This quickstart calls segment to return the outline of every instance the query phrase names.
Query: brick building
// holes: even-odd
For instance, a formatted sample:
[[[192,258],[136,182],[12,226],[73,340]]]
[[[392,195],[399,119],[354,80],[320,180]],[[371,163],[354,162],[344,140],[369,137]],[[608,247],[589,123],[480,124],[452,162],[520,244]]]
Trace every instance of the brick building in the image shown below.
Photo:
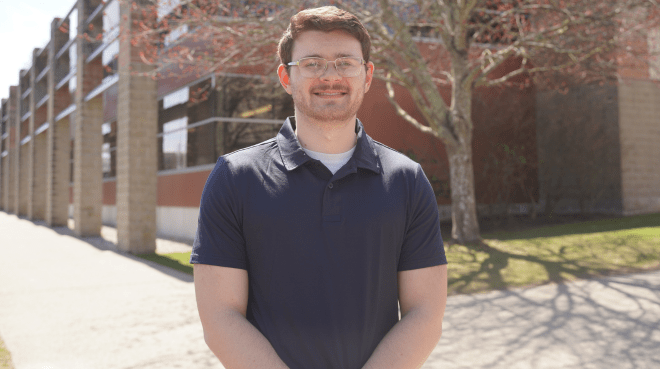
[[[293,114],[292,101],[277,84],[246,74],[210,74],[202,77],[184,76],[154,80],[130,72],[146,70],[135,48],[126,40],[118,37],[120,28],[132,27],[135,14],[116,1],[78,0],[65,17],[52,20],[50,43],[34,51],[31,68],[19,72],[19,85],[11,87],[1,106],[0,209],[36,220],[45,220],[48,225],[65,225],[72,217],[77,236],[98,235],[103,224],[117,226],[120,248],[137,253],[154,251],[156,235],[186,239],[194,238],[200,197],[205,182],[219,155],[274,137],[285,117]],[[601,212],[620,215],[660,212],[660,99],[660,87],[644,73],[629,77],[615,85],[600,87],[584,86],[565,95],[528,89],[486,89],[475,92],[473,112],[474,130],[473,150],[477,198],[480,213],[528,212],[532,206],[548,212]],[[358,113],[371,137],[420,160],[434,187],[443,219],[449,219],[448,166],[442,143],[416,130],[398,116],[387,100],[384,84],[376,80]],[[400,105],[414,112],[412,102],[402,90]]]

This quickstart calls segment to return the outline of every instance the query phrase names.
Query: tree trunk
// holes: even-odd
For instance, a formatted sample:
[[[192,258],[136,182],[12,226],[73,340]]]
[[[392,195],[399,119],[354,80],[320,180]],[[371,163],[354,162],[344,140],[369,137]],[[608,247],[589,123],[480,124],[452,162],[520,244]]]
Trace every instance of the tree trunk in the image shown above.
[[[447,147],[450,169],[450,183],[452,206],[452,239],[462,244],[469,242],[475,242],[480,240],[479,224],[478,223],[476,209],[476,201],[474,187],[474,173],[472,161],[472,153],[471,142],[457,146]]]

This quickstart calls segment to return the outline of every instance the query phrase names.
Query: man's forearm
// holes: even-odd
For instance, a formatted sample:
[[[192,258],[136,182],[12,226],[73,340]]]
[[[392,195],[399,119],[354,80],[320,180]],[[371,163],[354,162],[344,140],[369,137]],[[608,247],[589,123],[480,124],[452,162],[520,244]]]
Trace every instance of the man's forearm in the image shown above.
[[[364,366],[364,368],[418,368],[422,366],[438,342],[442,332],[442,319],[435,313],[421,309],[410,311],[387,333]]]
[[[217,314],[213,323],[204,324],[204,335],[207,345],[226,368],[244,368],[261,369],[288,368],[285,363],[281,360],[268,340],[240,313],[233,311],[228,311]]]

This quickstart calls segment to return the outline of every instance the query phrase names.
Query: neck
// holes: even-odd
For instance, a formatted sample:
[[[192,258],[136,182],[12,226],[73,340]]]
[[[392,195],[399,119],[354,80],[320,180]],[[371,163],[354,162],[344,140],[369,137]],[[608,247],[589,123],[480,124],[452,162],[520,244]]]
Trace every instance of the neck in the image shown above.
[[[295,132],[301,145],[305,148],[316,152],[332,154],[347,152],[356,145],[357,136],[355,132],[356,118],[354,117],[350,120],[346,122],[330,122],[316,123],[309,120],[301,120],[296,114],[296,128]]]

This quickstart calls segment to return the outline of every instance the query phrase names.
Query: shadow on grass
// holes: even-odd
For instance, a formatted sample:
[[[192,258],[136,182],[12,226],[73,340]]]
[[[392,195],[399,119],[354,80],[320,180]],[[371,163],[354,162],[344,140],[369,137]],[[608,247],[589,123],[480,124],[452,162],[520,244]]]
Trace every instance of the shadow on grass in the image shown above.
[[[636,216],[606,219],[594,221],[590,221],[534,228],[521,231],[509,232],[504,231],[485,234],[482,236],[485,238],[503,240],[501,241],[563,236],[577,234],[583,234],[605,232],[648,227],[656,227],[660,226],[660,213],[655,214],[643,215]]]
[[[485,242],[466,245],[467,251],[463,251],[464,262],[475,263],[480,261],[478,269],[474,269],[466,272],[457,277],[448,277],[449,294],[467,294],[495,290],[503,290],[518,287],[526,287],[552,283],[558,284],[578,279],[602,277],[614,274],[622,274],[640,272],[660,269],[660,251],[650,253],[642,248],[631,246],[630,240],[623,238],[618,238],[610,242],[617,246],[625,246],[628,260],[619,262],[616,258],[599,256],[598,253],[588,257],[582,256],[569,258],[564,245],[557,253],[527,255],[514,252],[504,251]],[[504,271],[516,260],[519,267],[520,263],[532,263],[525,266],[529,273],[526,277],[535,277],[530,279],[516,281],[515,278],[505,277]],[[518,273],[522,268],[515,268]]]
[[[191,266],[183,264],[179,261],[171,258],[167,256],[160,255],[153,253],[151,254],[145,254],[135,255],[138,257],[167,267],[172,268],[181,272],[193,275],[193,269]]]

